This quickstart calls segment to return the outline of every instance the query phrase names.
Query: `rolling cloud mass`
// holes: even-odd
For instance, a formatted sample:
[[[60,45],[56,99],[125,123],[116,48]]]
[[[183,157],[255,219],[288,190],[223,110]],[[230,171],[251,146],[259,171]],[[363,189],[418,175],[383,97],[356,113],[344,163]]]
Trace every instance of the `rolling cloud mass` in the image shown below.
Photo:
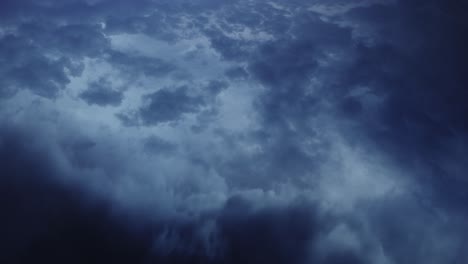
[[[468,2],[461,0],[193,0],[1,0],[0,11],[0,263],[74,263],[261,264],[468,264],[468,19]]]

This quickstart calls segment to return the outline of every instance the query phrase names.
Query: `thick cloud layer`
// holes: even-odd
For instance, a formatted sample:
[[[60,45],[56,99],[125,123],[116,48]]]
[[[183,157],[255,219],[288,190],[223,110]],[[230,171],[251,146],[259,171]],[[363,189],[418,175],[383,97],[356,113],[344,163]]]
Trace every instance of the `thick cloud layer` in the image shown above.
[[[1,263],[316,263],[320,264],[467,263],[468,142],[467,73],[467,5],[461,1],[314,1],[203,1],[51,0],[43,1],[21,0],[0,2],[0,203]]]

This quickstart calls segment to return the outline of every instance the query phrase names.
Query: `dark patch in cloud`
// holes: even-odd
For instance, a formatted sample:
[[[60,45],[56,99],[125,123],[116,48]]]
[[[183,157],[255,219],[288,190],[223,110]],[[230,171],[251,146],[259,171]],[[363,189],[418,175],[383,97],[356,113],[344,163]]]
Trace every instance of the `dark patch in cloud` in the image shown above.
[[[315,51],[314,53],[315,46],[313,42],[290,42],[286,40],[282,42],[278,42],[268,43],[260,47],[257,59],[250,64],[249,68],[250,72],[264,84],[275,87],[277,86],[281,87],[292,82],[290,87],[298,86],[297,82],[303,81],[317,65]]]
[[[241,61],[247,58],[249,54],[252,50],[252,43],[246,40],[238,39],[231,37],[227,36],[223,31],[211,29],[212,30],[207,30],[206,34],[210,39],[210,43],[212,48],[213,48],[220,53],[222,57],[228,60]]]
[[[158,58],[147,57],[142,55],[136,54],[126,53],[118,51],[109,51],[106,56],[110,64],[114,67],[118,68],[123,74],[127,75],[131,78],[141,74],[148,77],[154,77],[156,78],[165,76],[173,71],[177,68],[175,65]]]
[[[100,25],[66,25],[58,28],[49,34],[51,34],[50,39],[45,39],[46,43],[61,53],[72,54],[80,58],[84,56],[92,57],[96,57],[102,54],[105,50],[109,48],[109,40],[105,37],[101,31]]]
[[[187,114],[198,112],[204,104],[204,101],[202,97],[189,94],[188,88],[184,86],[172,88],[167,87],[156,92],[143,96],[143,106],[136,111],[135,112],[123,113],[117,115],[125,125],[157,125],[161,123],[176,122],[182,118]]]
[[[231,79],[236,80],[241,79],[246,79],[248,76],[248,74],[243,67],[233,67],[225,71],[225,75]]]
[[[234,197],[227,201],[225,210],[220,219],[222,237],[225,237],[227,259],[232,263],[302,263],[307,259],[309,251],[310,243],[315,237],[317,225],[315,217],[311,211],[310,205],[298,206],[293,206],[283,209],[268,208],[257,210],[249,208],[250,204],[239,197]]]
[[[165,122],[176,121],[183,117],[183,115],[190,113],[197,112],[203,104],[202,98],[189,95],[187,87],[178,87],[173,90],[163,89],[151,94],[146,95],[144,98],[144,106],[139,109],[139,115],[143,123],[149,125],[156,125]]]
[[[86,90],[80,94],[80,98],[87,102],[88,104],[93,105],[93,104],[101,106],[116,106],[120,105],[123,99],[123,93],[112,88],[112,83],[104,79],[100,79],[100,80],[90,83],[87,90]]]
[[[277,207],[270,207],[254,208],[252,201],[236,196],[229,199],[221,209],[203,216],[195,221],[176,221],[166,227],[165,231],[160,233],[156,244],[155,251],[167,263],[257,263],[266,261],[270,263],[305,263],[310,254],[309,250],[315,237],[317,225],[313,211],[306,205],[293,205],[289,208]]]
[[[218,80],[212,80],[208,82],[207,85],[202,88],[209,96],[214,97],[218,95],[221,92],[229,87],[229,85],[227,82]]]
[[[171,8],[169,7],[152,10],[150,15],[140,16],[135,15],[125,16],[110,15],[105,21],[105,32],[112,34],[124,33],[129,34],[144,34],[150,36],[157,37],[157,38],[171,43],[175,41],[179,38],[178,34],[173,31],[177,28],[181,21],[179,17],[170,15],[177,10],[167,10]]]
[[[116,116],[127,126],[139,126],[137,125],[150,126],[157,125],[163,123],[176,123],[182,119],[188,114],[198,114],[199,124],[196,129],[202,129],[211,119],[217,112],[213,102],[218,94],[222,91],[228,88],[228,83],[220,80],[212,80],[198,87],[200,93],[196,93],[187,86],[171,87],[166,87],[153,93],[147,94],[142,97],[143,101],[143,105],[137,110],[131,110],[125,113],[120,113]],[[203,123],[201,119],[208,121]],[[201,111],[207,107],[206,111]]]
[[[362,260],[363,259],[354,253],[355,252],[349,251],[343,251],[341,252],[336,252],[333,254],[327,255],[322,261],[323,264],[361,264],[366,263]]]
[[[177,151],[178,147],[177,145],[165,140],[155,136],[151,136],[151,137],[146,138],[143,143],[144,145],[144,149],[150,153],[153,154],[159,155],[163,155],[172,154]]]
[[[101,25],[97,24],[72,24],[62,25],[49,22],[39,21],[29,21],[20,25],[16,33],[23,36],[48,53],[63,56],[67,56],[79,61],[86,57],[94,58],[102,55],[105,50],[110,48],[110,41],[101,31]]]
[[[353,117],[360,114],[363,110],[363,106],[362,105],[358,99],[351,97],[347,97],[349,98],[345,98],[341,103],[340,107],[344,114],[349,116],[352,117]]]

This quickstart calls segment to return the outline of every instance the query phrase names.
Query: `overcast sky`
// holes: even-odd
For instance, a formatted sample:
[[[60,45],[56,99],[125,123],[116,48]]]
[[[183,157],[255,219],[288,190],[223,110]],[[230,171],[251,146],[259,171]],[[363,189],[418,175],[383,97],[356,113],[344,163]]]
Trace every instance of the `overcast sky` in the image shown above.
[[[163,263],[264,264],[468,264],[468,37],[467,2],[462,0],[136,0],[1,0],[0,11],[0,263],[135,264]]]

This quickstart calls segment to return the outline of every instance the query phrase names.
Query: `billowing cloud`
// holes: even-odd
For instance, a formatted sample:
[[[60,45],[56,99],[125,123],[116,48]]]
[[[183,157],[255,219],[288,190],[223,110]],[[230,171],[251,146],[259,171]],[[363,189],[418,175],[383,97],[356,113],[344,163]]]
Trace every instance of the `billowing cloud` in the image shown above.
[[[1,263],[315,263],[324,264],[463,263],[467,261],[467,157],[468,149],[466,93],[466,5],[456,1],[362,1],[354,3],[339,1],[215,1],[89,0],[45,1],[19,0],[0,3],[0,203],[3,207],[0,230],[6,250],[0,252]]]

